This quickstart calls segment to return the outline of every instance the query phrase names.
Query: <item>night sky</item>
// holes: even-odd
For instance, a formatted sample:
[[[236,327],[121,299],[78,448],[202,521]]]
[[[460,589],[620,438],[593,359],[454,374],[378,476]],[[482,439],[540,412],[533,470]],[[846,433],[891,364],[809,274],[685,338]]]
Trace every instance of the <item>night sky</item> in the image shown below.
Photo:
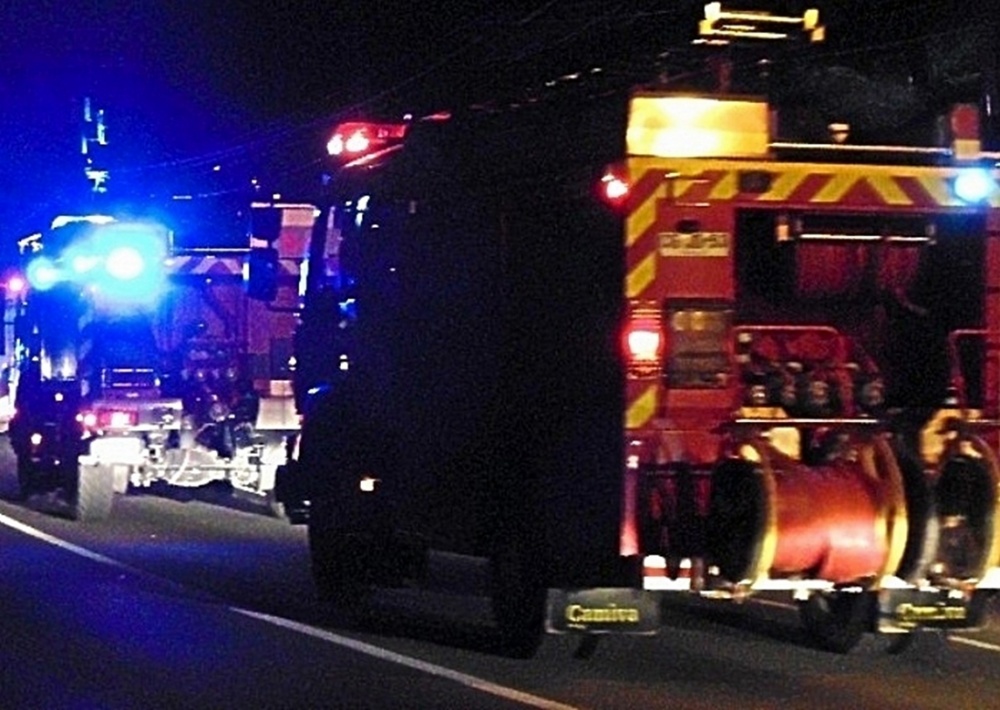
[[[641,10],[592,2],[493,2],[485,0],[452,0],[448,3],[255,1],[209,0],[0,0],[3,31],[0,120],[1,243],[38,228],[57,203],[73,202],[86,187],[80,178],[79,125],[85,95],[106,112],[110,145],[103,158],[111,165],[114,190],[168,190],[219,163],[241,173],[255,170],[267,155],[287,154],[280,169],[303,165],[322,148],[324,135],[340,116],[378,110],[430,110],[453,99],[453,87],[468,87],[516,54],[530,57],[551,42],[571,43],[578,26],[619,22]]]
[[[79,130],[82,97],[89,96],[106,111],[111,147],[106,152],[116,190],[170,190],[219,164],[239,175],[277,165],[276,171],[309,173],[322,154],[323,136],[338,118],[381,112],[425,111],[486,98],[519,84],[536,85],[562,73],[626,62],[652,64],[659,51],[688,43],[704,3],[685,0],[552,0],[412,2],[173,0],[0,0],[3,33],[0,117],[0,257],[13,238],[40,228],[56,204],[71,203],[86,186],[80,177]],[[901,3],[830,0],[821,3],[760,1],[750,6],[794,13],[814,4],[820,7],[835,50],[854,45],[889,48],[900,38],[930,37],[951,27],[965,5],[948,2]],[[954,37],[942,35],[940,44],[955,45]],[[894,55],[906,59],[906,44]]]

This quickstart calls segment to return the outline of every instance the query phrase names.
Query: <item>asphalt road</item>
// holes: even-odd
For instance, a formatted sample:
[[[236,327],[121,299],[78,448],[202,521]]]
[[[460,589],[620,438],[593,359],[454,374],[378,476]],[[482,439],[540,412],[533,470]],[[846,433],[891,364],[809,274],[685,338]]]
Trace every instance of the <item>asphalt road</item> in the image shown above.
[[[435,561],[436,590],[392,590],[379,594],[371,624],[358,629],[317,602],[309,575],[304,530],[222,499],[180,501],[152,494],[118,499],[112,520],[80,526],[37,503],[30,507],[10,501],[13,486],[8,469],[0,483],[0,707],[25,708],[287,707],[470,708],[518,707],[637,708],[974,708],[1000,707],[1000,627],[992,619],[984,630],[961,636],[923,635],[904,655],[888,655],[875,639],[845,657],[810,649],[792,612],[769,605],[670,605],[663,633],[655,637],[605,637],[588,659],[575,658],[577,638],[549,636],[535,659],[520,662],[493,654],[483,589],[483,568],[471,561],[443,558]],[[473,594],[453,594],[460,585]]]

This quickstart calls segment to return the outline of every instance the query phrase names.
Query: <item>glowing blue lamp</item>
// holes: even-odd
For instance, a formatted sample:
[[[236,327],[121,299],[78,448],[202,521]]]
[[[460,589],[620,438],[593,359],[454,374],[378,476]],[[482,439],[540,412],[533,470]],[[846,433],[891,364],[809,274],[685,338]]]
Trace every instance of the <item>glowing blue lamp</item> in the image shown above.
[[[61,279],[62,275],[60,270],[56,264],[50,259],[44,256],[39,256],[31,261],[28,265],[26,271],[26,277],[31,287],[39,291],[45,291],[56,285]]]
[[[954,180],[954,191],[956,196],[964,202],[971,204],[985,201],[996,188],[996,183],[988,170],[981,168],[969,168],[959,173]]]

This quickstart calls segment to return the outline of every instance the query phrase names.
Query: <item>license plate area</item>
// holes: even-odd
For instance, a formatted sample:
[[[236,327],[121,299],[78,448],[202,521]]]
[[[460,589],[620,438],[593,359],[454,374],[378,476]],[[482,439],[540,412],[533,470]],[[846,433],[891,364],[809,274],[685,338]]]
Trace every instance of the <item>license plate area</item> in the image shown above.
[[[631,588],[593,588],[578,590],[550,589],[548,593],[546,623],[548,633],[621,634],[636,634],[649,635],[657,633],[661,625],[660,595],[654,592]]]
[[[955,590],[888,589],[879,591],[878,631],[885,633],[907,632],[922,629],[966,629],[980,625],[982,613],[981,605],[976,603],[972,593]]]

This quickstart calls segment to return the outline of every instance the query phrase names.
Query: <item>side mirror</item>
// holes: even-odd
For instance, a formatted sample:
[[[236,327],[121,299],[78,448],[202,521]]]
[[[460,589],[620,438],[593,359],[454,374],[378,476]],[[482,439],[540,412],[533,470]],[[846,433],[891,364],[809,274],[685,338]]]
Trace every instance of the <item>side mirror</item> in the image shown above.
[[[244,283],[248,297],[260,301],[271,302],[277,298],[279,266],[279,255],[277,249],[270,247],[256,248],[251,248],[244,266]]]

